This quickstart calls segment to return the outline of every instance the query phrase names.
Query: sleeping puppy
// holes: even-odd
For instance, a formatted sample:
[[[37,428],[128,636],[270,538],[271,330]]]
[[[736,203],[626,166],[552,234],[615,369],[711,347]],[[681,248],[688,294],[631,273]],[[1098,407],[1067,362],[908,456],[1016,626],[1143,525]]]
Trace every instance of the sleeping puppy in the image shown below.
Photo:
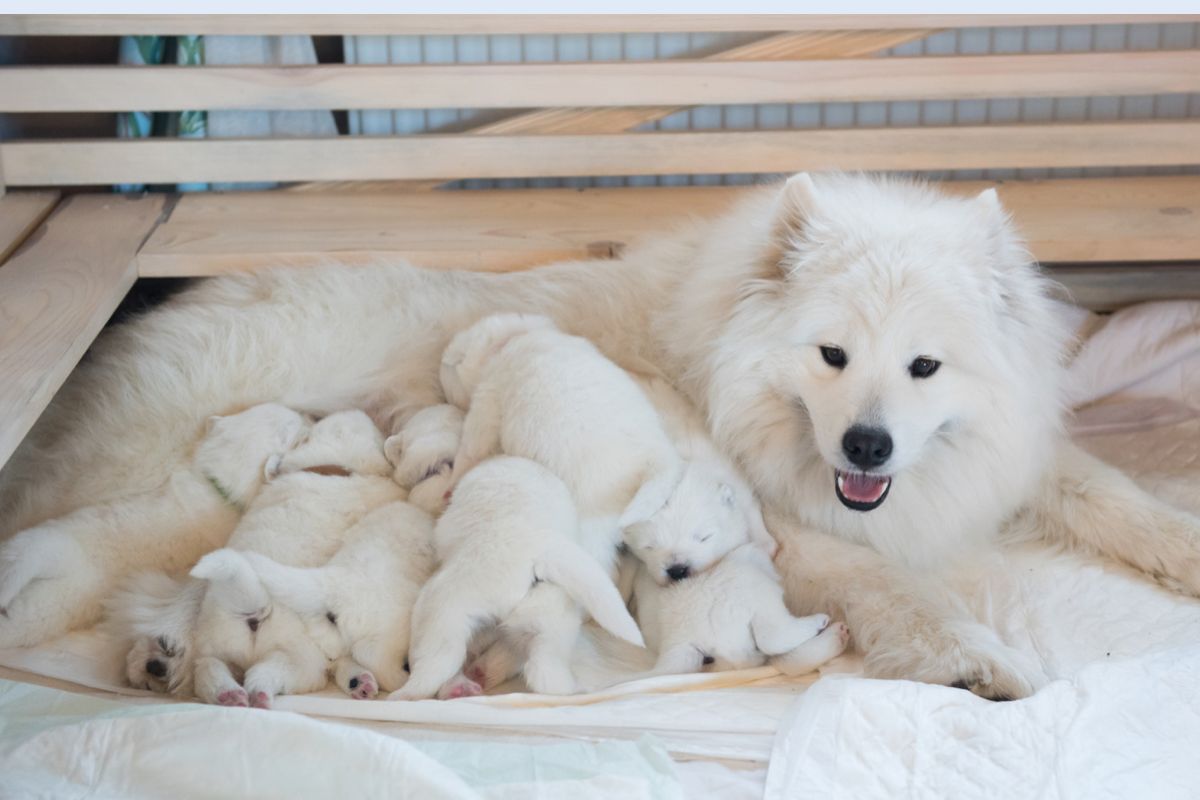
[[[334,659],[333,676],[338,687],[355,699],[370,699],[380,690],[392,692],[405,683],[412,610],[419,592],[434,570],[433,521],[428,513],[403,501],[386,504],[368,514],[347,533],[343,546],[324,566],[312,568],[292,567],[253,551],[220,550],[203,560],[244,561],[272,599],[277,614],[283,606],[305,619],[308,634],[326,656]]]
[[[390,698],[408,700],[479,693],[481,688],[460,675],[473,636],[495,622],[523,649],[524,677],[532,691],[566,695],[577,687],[568,662],[585,612],[613,634],[640,647],[643,639],[607,572],[580,544],[581,533],[576,507],[565,484],[547,469],[528,459],[500,456],[486,460],[465,475],[436,526],[434,538],[440,568],[421,591],[413,613],[413,639],[410,654],[411,675],[404,687]]]
[[[796,618],[786,608],[778,575],[762,549],[750,543],[738,546],[703,573],[663,586],[644,564],[635,563],[634,595],[637,617],[649,647],[657,651],[657,660],[649,675],[676,674],[698,672],[710,665],[713,670],[742,669],[761,665],[768,660],[786,674],[796,675],[808,672],[843,652],[850,636],[844,623],[832,623],[825,614]]]
[[[440,514],[445,508],[455,456],[460,445],[464,413],[457,407],[446,403],[424,408],[411,417],[399,433],[389,437],[385,444],[385,453],[395,468],[394,479],[401,487],[409,491],[409,502],[431,514]]]
[[[292,664],[270,646],[271,633],[283,630],[285,613],[275,620],[269,595],[253,589],[247,573],[217,562],[203,566],[198,563],[192,580],[177,581],[172,593],[169,577],[140,578],[115,598],[111,606],[115,627],[133,638],[127,675],[132,685],[185,693],[190,686],[204,702],[240,705],[255,703],[266,708],[274,694],[315,689],[324,684],[325,660],[306,653],[302,664]],[[368,416],[358,410],[331,414],[313,425],[308,440],[288,451],[275,454],[267,462],[269,483],[259,492],[228,541],[229,548],[257,552],[293,566],[319,566],[337,552],[348,530],[373,508],[405,498],[403,491],[390,477],[392,469],[383,454],[383,437]],[[154,609],[173,608],[174,614],[155,620]],[[244,690],[229,667],[245,677]]]
[[[39,639],[46,628],[65,630],[88,626],[98,619],[102,610],[83,598],[111,595],[123,578],[149,567],[174,571],[186,568],[204,553],[225,543],[246,506],[262,488],[268,457],[293,447],[308,434],[310,421],[297,412],[276,404],[262,404],[237,414],[209,418],[206,433],[187,464],[168,475],[159,489],[83,508],[21,532],[0,546],[0,646],[26,645]],[[124,543],[120,549],[110,545],[118,539]]]

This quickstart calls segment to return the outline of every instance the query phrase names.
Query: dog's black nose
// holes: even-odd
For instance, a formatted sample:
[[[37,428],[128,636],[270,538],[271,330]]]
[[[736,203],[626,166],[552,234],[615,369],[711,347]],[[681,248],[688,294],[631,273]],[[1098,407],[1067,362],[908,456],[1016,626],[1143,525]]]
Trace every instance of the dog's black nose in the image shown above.
[[[865,469],[875,468],[887,462],[892,452],[893,443],[889,433],[883,429],[855,425],[850,428],[843,437],[843,450],[847,458],[855,465]]]
[[[690,567],[685,564],[675,564],[670,566],[666,570],[667,576],[673,581],[679,581],[687,578],[690,574]]]
[[[146,671],[151,675],[160,678],[166,677],[167,667],[161,660],[155,659],[151,659],[145,665]]]

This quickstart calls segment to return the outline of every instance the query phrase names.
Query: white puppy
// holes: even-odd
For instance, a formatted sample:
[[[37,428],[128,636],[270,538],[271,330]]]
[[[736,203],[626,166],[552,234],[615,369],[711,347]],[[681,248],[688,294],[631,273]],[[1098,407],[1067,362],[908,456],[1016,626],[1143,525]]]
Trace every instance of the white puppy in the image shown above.
[[[295,635],[302,627],[298,619],[284,619],[289,613],[273,614],[272,604],[249,567],[219,560],[197,564],[192,576],[213,583],[210,587],[195,588],[195,582],[182,582],[173,597],[164,576],[140,579],[113,601],[115,624],[135,637],[126,671],[132,686],[177,687],[182,694],[191,683],[188,673],[194,670],[194,689],[203,701],[246,706],[252,698],[264,707],[275,694],[319,687],[324,682],[325,662],[310,656],[298,664],[275,652],[274,640]],[[314,424],[307,442],[269,459],[267,466],[271,479],[251,505],[227,543],[233,549],[258,552],[293,566],[320,566],[338,550],[348,530],[372,509],[404,498],[404,491],[391,480],[391,466],[383,455],[383,437],[365,413],[352,411],[335,413]],[[177,610],[156,625],[147,610],[165,606]],[[245,673],[245,691],[231,672],[230,665]],[[194,612],[189,626],[185,612]]]
[[[763,665],[768,659],[787,674],[803,674],[843,652],[850,636],[844,623],[831,624],[828,616],[820,614],[796,618],[786,608],[778,574],[760,547],[743,543],[704,572],[663,587],[645,565],[638,564],[634,587],[637,616],[649,647],[659,654],[651,675],[698,672],[709,664],[715,670],[740,669]]]
[[[0,547],[0,613],[13,625],[0,625],[0,647],[37,643],[40,629],[66,630],[93,625],[101,615],[101,606],[88,598],[109,596],[123,574],[151,568],[173,571],[185,568],[210,549],[223,545],[239,519],[241,510],[260,491],[268,458],[295,445],[308,431],[308,422],[298,413],[277,404],[262,404],[231,416],[211,416],[204,439],[198,444],[188,464],[173,471],[158,489],[83,508],[21,532]],[[117,537],[125,544],[114,548]]]
[[[251,566],[278,607],[287,606],[304,617],[310,633],[325,654],[335,659],[334,676],[337,686],[355,699],[370,699],[380,690],[393,692],[405,683],[412,611],[419,592],[434,571],[433,522],[428,513],[406,502],[394,502],[372,511],[347,533],[345,544],[325,566],[313,568],[290,567],[259,553],[224,550],[206,557],[243,557]]]
[[[640,646],[643,639],[607,572],[580,545],[580,528],[576,509],[566,485],[543,466],[526,459],[503,456],[489,459],[465,475],[435,530],[435,544],[441,567],[421,592],[414,609],[410,680],[393,698],[411,700],[432,697],[462,669],[472,637],[490,621],[511,627],[525,645],[524,677],[534,692],[562,694],[574,691],[576,684],[568,663],[583,617],[580,606],[612,634]]]
[[[460,445],[464,413],[454,405],[442,404],[427,407],[416,413],[404,426],[400,432],[388,438],[385,444],[385,453],[395,468],[394,479],[402,487],[409,491],[409,502],[431,514],[440,514],[445,507],[455,457]]]

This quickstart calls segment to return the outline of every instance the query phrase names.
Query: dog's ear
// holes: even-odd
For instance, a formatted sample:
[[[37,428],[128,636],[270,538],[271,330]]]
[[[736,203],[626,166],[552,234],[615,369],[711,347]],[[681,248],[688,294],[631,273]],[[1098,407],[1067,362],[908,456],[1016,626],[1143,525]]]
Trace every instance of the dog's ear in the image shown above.
[[[402,438],[400,434],[393,434],[386,439],[384,445],[384,454],[390,464],[394,467],[398,466],[403,455]]]
[[[268,457],[267,461],[265,462],[263,475],[265,480],[269,482],[279,475],[283,457],[283,453],[275,453]]]
[[[780,191],[774,211],[774,217],[771,223],[770,248],[768,255],[770,266],[777,276],[788,277],[789,271],[786,255],[796,249],[797,243],[803,239],[805,231],[817,202],[817,187],[808,173],[798,173],[787,180]]]

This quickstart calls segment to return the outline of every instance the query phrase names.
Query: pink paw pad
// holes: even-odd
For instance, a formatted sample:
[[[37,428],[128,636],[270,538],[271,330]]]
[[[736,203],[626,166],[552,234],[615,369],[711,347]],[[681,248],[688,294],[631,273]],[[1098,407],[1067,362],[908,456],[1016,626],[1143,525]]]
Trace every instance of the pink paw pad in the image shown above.
[[[217,700],[219,705],[231,707],[249,707],[249,699],[246,692],[240,688],[233,690],[226,690],[218,695]]]
[[[482,694],[483,690],[479,683],[472,680],[460,680],[446,687],[439,693],[439,697],[446,700],[477,696]]]
[[[351,698],[356,699],[371,699],[375,697],[378,692],[378,687],[374,677],[370,672],[363,672],[349,680],[348,685]]]
[[[250,703],[251,707],[261,709],[271,709],[271,697],[266,692],[258,691],[250,695]]]

